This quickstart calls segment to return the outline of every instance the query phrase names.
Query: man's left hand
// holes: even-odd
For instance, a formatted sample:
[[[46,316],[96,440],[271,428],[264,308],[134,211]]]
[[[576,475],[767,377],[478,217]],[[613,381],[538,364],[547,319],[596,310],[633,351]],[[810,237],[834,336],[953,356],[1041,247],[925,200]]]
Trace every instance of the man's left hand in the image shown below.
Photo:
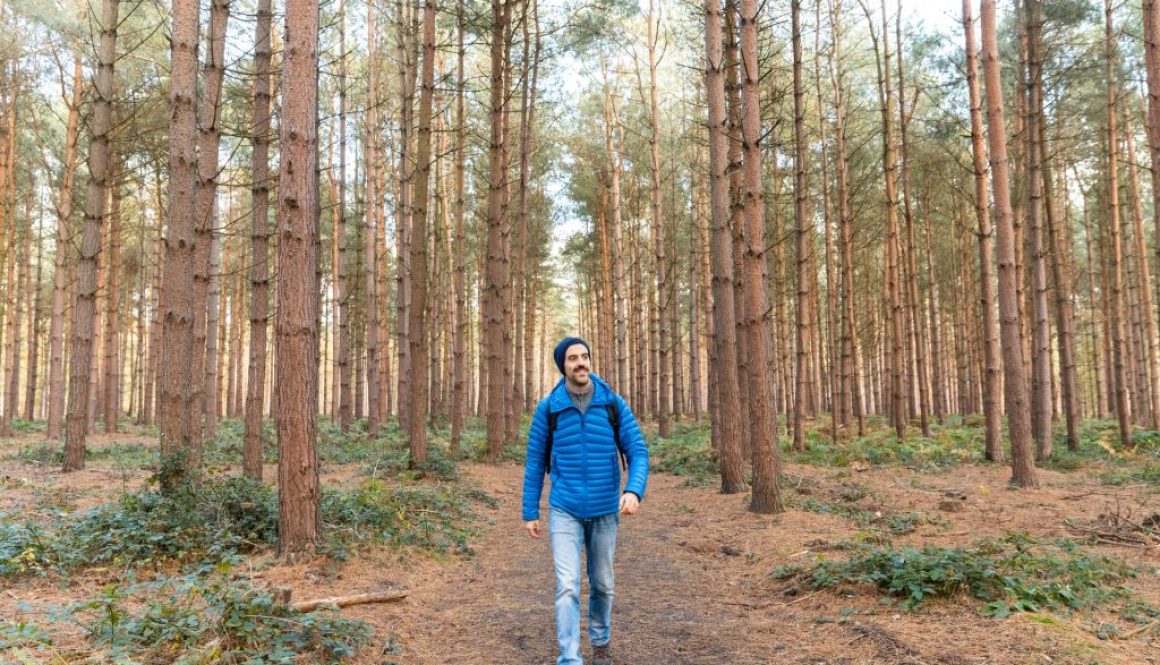
[[[634,493],[626,492],[620,498],[620,514],[633,515],[638,511],[640,503],[638,498]]]

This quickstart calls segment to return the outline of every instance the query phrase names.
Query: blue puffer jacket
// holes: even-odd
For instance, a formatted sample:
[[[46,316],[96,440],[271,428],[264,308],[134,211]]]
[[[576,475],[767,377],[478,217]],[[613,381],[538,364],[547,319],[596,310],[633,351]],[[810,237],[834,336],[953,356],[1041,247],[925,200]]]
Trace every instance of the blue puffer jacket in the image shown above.
[[[548,412],[558,413],[552,446],[550,505],[581,519],[617,513],[621,491],[621,465],[606,405],[615,401],[618,407],[620,440],[628,465],[628,481],[624,491],[633,493],[643,500],[646,488],[649,464],[647,447],[635,417],[625,400],[596,375],[590,375],[595,389],[590,405],[582,416],[570,398],[563,377],[549,395],[540,402],[533,417],[528,437],[523,494],[522,516],[525,522],[540,518],[540,501],[545,475],[545,450],[548,431]]]

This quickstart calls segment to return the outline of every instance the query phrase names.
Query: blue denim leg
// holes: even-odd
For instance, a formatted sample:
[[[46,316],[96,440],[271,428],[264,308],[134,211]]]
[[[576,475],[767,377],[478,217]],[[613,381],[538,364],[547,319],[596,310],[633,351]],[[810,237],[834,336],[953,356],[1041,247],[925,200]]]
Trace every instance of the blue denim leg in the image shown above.
[[[585,546],[588,552],[588,641],[594,646],[601,646],[610,642],[612,638],[612,587],[614,587],[614,573],[612,573],[612,561],[616,556],[616,528],[621,516],[614,513],[590,520],[585,531]]]
[[[581,549],[585,542],[584,524],[564,511],[552,507],[550,511],[549,531],[557,583],[555,602],[557,634],[560,654],[556,665],[581,665],[583,661],[580,655],[580,600],[581,578]]]
[[[587,569],[590,586],[589,609],[589,632],[590,642],[594,647],[608,644],[611,639],[611,613],[614,594],[614,559],[619,514],[614,513],[589,520],[585,533],[585,543],[587,551]]]

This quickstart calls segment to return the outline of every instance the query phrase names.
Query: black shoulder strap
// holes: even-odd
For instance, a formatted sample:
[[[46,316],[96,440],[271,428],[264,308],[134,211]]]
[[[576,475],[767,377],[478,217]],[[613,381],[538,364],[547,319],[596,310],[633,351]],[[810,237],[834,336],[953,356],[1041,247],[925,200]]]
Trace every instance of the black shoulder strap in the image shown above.
[[[545,473],[550,473],[551,457],[551,451],[553,443],[555,430],[557,426],[558,417],[559,413],[548,410],[547,415],[547,430],[545,446]]]
[[[615,399],[605,405],[608,416],[608,420],[613,430],[614,438],[620,457],[622,468],[627,470],[627,465],[625,453],[621,443],[620,428],[620,417],[618,404]]]

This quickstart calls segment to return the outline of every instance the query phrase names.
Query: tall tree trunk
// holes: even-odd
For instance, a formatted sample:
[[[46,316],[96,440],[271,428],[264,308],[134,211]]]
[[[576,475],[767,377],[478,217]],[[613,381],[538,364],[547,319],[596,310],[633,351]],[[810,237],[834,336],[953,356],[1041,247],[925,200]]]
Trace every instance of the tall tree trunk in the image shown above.
[[[719,0],[706,0],[706,81],[707,85],[712,235],[714,345],[716,353],[715,378],[714,422],[720,421],[720,440],[716,446],[720,453],[723,493],[739,493],[746,488],[742,450],[741,414],[738,391],[736,334],[733,280],[733,248],[730,224],[730,183],[728,177],[727,117],[726,113],[722,39],[722,11]]]
[[[869,9],[863,6],[871,25],[871,34],[878,63],[878,89],[883,128],[883,158],[885,185],[886,222],[884,251],[887,288],[886,296],[889,308],[890,408],[891,421],[899,441],[906,441],[907,406],[904,390],[904,338],[903,305],[900,280],[901,268],[899,257],[897,177],[898,166],[894,143],[894,130],[892,117],[893,97],[890,63],[889,28],[884,0],[882,0],[881,9],[883,24],[880,50],[878,37],[873,28]]]
[[[400,87],[398,183],[396,230],[396,314],[395,320],[397,347],[397,414],[400,428],[409,429],[411,380],[409,327],[411,295],[410,244],[412,237],[410,229],[413,203],[411,185],[413,173],[411,166],[412,102],[414,93],[415,75],[410,47],[412,30],[405,10],[407,5],[401,0],[397,4],[397,57]]]
[[[761,163],[761,121],[759,83],[761,79],[758,58],[758,0],[741,0],[739,12],[744,113],[742,118],[745,150],[744,196],[746,229],[746,242],[744,254],[746,305],[750,358],[750,421],[752,428],[753,491],[749,510],[759,513],[774,513],[782,511],[778,482],[778,457],[776,416],[773,398],[773,356],[765,252],[764,198]],[[798,125],[803,121],[804,112],[801,108],[800,30],[794,30],[797,35],[795,89]],[[799,15],[798,0],[794,0],[795,17]]]
[[[194,243],[193,307],[194,325],[192,368],[195,381],[193,388],[196,407],[193,429],[195,444],[191,451],[190,462],[195,468],[200,462],[201,448],[204,441],[212,438],[216,424],[217,392],[217,354],[216,329],[218,309],[216,288],[220,288],[220,277],[212,273],[221,247],[218,233],[217,178],[219,167],[220,123],[225,62],[225,45],[230,9],[229,0],[212,0],[211,7],[203,88],[199,106]]]
[[[794,134],[795,155],[794,168],[796,260],[796,314],[795,337],[796,342],[795,385],[793,408],[793,447],[801,452],[806,449],[803,420],[808,387],[806,366],[807,340],[810,335],[810,324],[809,293],[811,282],[808,274],[808,261],[812,251],[813,219],[808,217],[807,200],[809,195],[807,177],[808,166],[805,126],[804,88],[802,78],[802,42],[800,12],[800,0],[792,0],[791,7],[793,61]],[[746,132],[746,149],[750,135]],[[746,155],[747,171],[750,157]],[[758,236],[763,242],[765,236]],[[754,386],[749,387],[752,394]],[[747,279],[752,276],[747,272]],[[761,224],[764,229],[763,218]]]
[[[0,160],[0,228],[5,234],[5,257],[7,293],[7,302],[4,308],[5,318],[4,328],[8,333],[5,338],[3,359],[8,375],[0,374],[8,380],[0,382],[0,389],[3,393],[2,408],[0,412],[0,436],[12,436],[12,421],[16,414],[20,367],[20,320],[21,292],[20,277],[17,272],[19,261],[19,235],[15,196],[15,175],[17,159],[17,78],[5,62],[5,83],[12,88],[5,117],[0,123],[6,126],[0,140],[3,144],[4,158]],[[11,220],[5,228],[6,220]],[[31,232],[30,226],[26,234]]]
[[[1015,259],[1015,236],[1012,218],[1006,132],[1003,108],[995,6],[993,0],[982,0],[980,5],[984,78],[987,96],[988,130],[992,184],[996,215],[999,290],[998,294],[1001,341],[1005,375],[1004,387],[1013,472],[1012,483],[1027,488],[1037,487],[1038,483],[1031,444],[1030,417],[1023,360],[1017,293],[1018,274]]]
[[[104,341],[104,424],[106,433],[116,433],[121,401],[121,380],[119,346],[120,305],[120,284],[121,218],[123,195],[123,170],[121,157],[115,150],[110,157],[112,162],[110,173],[111,203],[109,218],[109,248],[107,288]]]
[[[1113,27],[1113,16],[1111,0],[1105,0],[1105,53],[1107,114],[1109,226],[1111,247],[1112,292],[1111,296],[1112,315],[1111,319],[1117,416],[1119,421],[1121,445],[1126,448],[1133,447],[1131,410],[1127,370],[1128,352],[1125,334],[1120,212],[1119,207],[1118,152],[1118,142],[1116,108],[1119,88],[1115,73],[1115,45]]]
[[[336,267],[338,298],[338,336],[336,348],[336,363],[339,377],[338,415],[341,431],[348,432],[353,418],[350,310],[347,258],[347,221],[346,200],[347,178],[346,140],[347,134],[346,101],[347,58],[346,41],[345,0],[339,4],[339,63],[338,86],[339,155],[338,196],[334,203],[337,207],[338,226],[335,230],[338,240],[338,263]]]
[[[1027,149],[1026,153],[1028,196],[1027,216],[1029,224],[1034,298],[1032,408],[1034,433],[1036,441],[1036,459],[1042,461],[1050,458],[1052,450],[1052,418],[1054,411],[1052,402],[1050,357],[1051,351],[1050,319],[1048,308],[1045,248],[1043,238],[1043,185],[1041,135],[1041,99],[1042,89],[1040,85],[1042,64],[1040,57],[1040,0],[1022,0],[1027,28],[1027,58],[1029,73],[1027,79]]]
[[[1067,216],[1056,205],[1055,190],[1048,159],[1046,124],[1043,120],[1042,69],[1035,84],[1040,88],[1037,100],[1039,107],[1039,146],[1041,154],[1047,223],[1053,258],[1051,263],[1056,299],[1056,318],[1060,363],[1060,396],[1066,423],[1068,449],[1078,450],[1080,413],[1078,380],[1076,363],[1074,307],[1072,297],[1072,286],[1068,259],[1070,239],[1067,229]]]
[[[1126,105],[1123,110],[1127,148],[1127,162],[1133,200],[1133,238],[1138,277],[1138,288],[1142,333],[1142,369],[1145,379],[1145,390],[1140,400],[1148,407],[1149,423],[1153,429],[1160,429],[1160,367],[1157,363],[1160,352],[1160,336],[1153,313],[1154,306],[1151,271],[1149,265],[1140,180],[1138,172],[1134,133],[1130,121],[1130,114]],[[1155,241],[1160,245],[1160,237]]]
[[[629,386],[627,324],[624,285],[625,277],[623,251],[624,247],[620,180],[621,170],[618,135],[619,119],[613,95],[606,85],[605,98],[605,108],[606,148],[611,163],[609,200],[612,213],[612,261],[614,277],[613,292],[615,327],[615,340],[616,372],[614,384],[618,389],[627,393]]]
[[[944,423],[944,416],[946,409],[943,363],[945,359],[942,350],[941,313],[938,282],[933,267],[933,249],[932,245],[933,225],[928,218],[925,231],[925,254],[926,262],[925,271],[930,285],[927,296],[927,304],[929,315],[932,367],[932,405],[934,414],[940,425]]]
[[[483,296],[484,335],[483,356],[487,366],[487,430],[488,450],[486,458],[490,463],[499,460],[505,440],[505,421],[506,403],[502,345],[504,333],[503,302],[505,295],[506,254],[504,250],[507,223],[503,201],[503,193],[507,185],[506,161],[504,141],[504,116],[506,112],[505,57],[506,16],[510,10],[504,6],[512,0],[491,0],[492,18],[490,53],[491,79],[490,102],[491,126],[489,154],[489,180],[485,281]]]
[[[32,276],[31,261],[31,250],[26,250],[26,259],[29,263],[26,273],[26,278],[30,283],[25,289],[31,300],[28,312],[29,347],[28,348],[28,370],[25,390],[24,419],[30,422],[34,420],[36,411],[36,390],[38,381],[39,359],[39,343],[42,313],[42,298],[40,297],[43,272],[43,239],[44,217],[43,210],[39,216],[37,228],[37,253],[35,278]]]
[[[657,85],[657,70],[658,58],[657,49],[659,17],[656,0],[650,0],[647,22],[647,41],[649,65],[649,109],[651,134],[649,138],[652,180],[651,185],[652,232],[654,245],[657,301],[658,345],[657,371],[658,375],[658,396],[657,415],[659,436],[667,438],[670,434],[671,397],[670,352],[669,291],[667,287],[668,267],[665,256],[665,235],[662,205],[659,141],[660,137],[660,120]]]
[[[83,89],[81,58],[76,57],[74,63],[72,96],[68,107],[69,111],[66,129],[66,149],[62,182],[57,201],[57,224],[56,247],[54,262],[54,282],[52,319],[50,326],[50,353],[47,437],[52,440],[60,439],[65,402],[64,363],[64,333],[67,284],[69,280],[68,272],[71,265],[72,235],[70,224],[72,213],[72,192],[76,169],[79,120]]]
[[[372,65],[368,70],[368,88],[365,108],[367,135],[365,151],[367,162],[365,177],[367,206],[365,227],[364,304],[366,320],[366,345],[367,415],[367,433],[372,439],[377,437],[382,416],[382,406],[379,369],[380,361],[377,274],[380,269],[377,242],[378,230],[384,222],[382,195],[380,187],[383,183],[381,176],[384,156],[378,105],[382,102],[379,74],[380,68]],[[380,47],[378,37],[378,9],[375,3],[367,3],[368,53],[377,53]]]
[[[72,337],[69,363],[70,371],[67,430],[62,471],[68,472],[83,469],[85,460],[85,440],[89,401],[88,377],[92,370],[94,324],[98,257],[100,251],[101,225],[105,212],[105,197],[109,167],[109,149],[114,91],[114,71],[119,5],[118,0],[103,0],[97,75],[95,81],[96,102],[90,126],[92,134],[88,162],[90,178],[86,191],[84,224],[77,278],[77,293],[72,322]],[[185,18],[187,8],[178,3],[174,12],[174,45],[186,34],[178,28],[185,27],[178,17]],[[193,8],[196,31],[196,1]]]
[[[456,7],[457,31],[456,89],[455,154],[455,172],[454,177],[455,197],[454,210],[455,224],[454,251],[455,269],[453,279],[456,333],[453,339],[453,349],[450,451],[455,454],[460,448],[462,430],[467,409],[468,396],[467,385],[467,357],[465,344],[468,333],[468,315],[467,311],[465,237],[464,225],[465,207],[466,132],[464,92],[465,88],[465,33],[464,0],[457,0]]]
[[[0,436],[12,436],[12,422],[18,412],[19,380],[21,363],[22,325],[22,309],[24,302],[24,276],[27,271],[27,256],[31,231],[30,218],[28,227],[21,234],[15,211],[10,203],[9,211],[11,220],[7,241],[7,301],[5,305],[6,327],[8,334],[5,346],[5,365],[7,372],[4,390],[3,410],[0,414]],[[15,167],[16,150],[13,142],[9,148],[13,167]],[[15,136],[14,125],[10,125],[11,136]],[[9,191],[15,184],[10,176]],[[21,235],[24,239],[22,251],[21,244]]]
[[[930,405],[929,375],[927,361],[927,344],[923,320],[915,255],[916,248],[910,174],[909,139],[909,124],[917,98],[917,88],[915,100],[908,111],[902,32],[902,18],[900,10],[896,15],[897,68],[898,78],[899,131],[901,155],[901,175],[904,216],[906,228],[906,244],[899,243],[904,250],[905,290],[906,306],[910,312],[910,334],[906,339],[913,348],[915,373],[907,372],[911,385],[910,395],[912,400],[917,392],[921,432],[926,438],[931,436],[929,421]],[[917,383],[917,391],[913,387]]]
[[[734,248],[732,254],[733,263],[734,317],[736,332],[740,413],[746,414],[750,413],[748,379],[749,375],[748,364],[750,355],[748,349],[748,335],[745,329],[745,303],[743,258],[745,225],[742,196],[743,178],[743,162],[740,71],[737,29],[738,24],[737,9],[738,0],[724,0],[724,21],[722,26],[724,42],[725,88],[728,123],[728,139],[730,198],[730,224]],[[747,456],[751,451],[750,442],[746,438],[742,443]]]
[[[262,480],[262,429],[266,371],[269,288],[269,239],[268,216],[270,185],[269,162],[271,90],[272,0],[259,0],[255,36],[255,51],[254,106],[252,116],[252,173],[251,198],[252,202],[250,280],[250,329],[243,465],[244,476],[256,480]]]
[[[410,336],[411,385],[409,431],[410,466],[419,469],[427,459],[428,359],[428,337],[421,331],[426,331],[428,249],[427,236],[429,183],[431,178],[431,129],[434,86],[435,0],[426,0],[424,7],[423,30],[423,49],[419,114],[417,120],[418,135],[416,179],[414,183],[411,254],[412,296],[409,329],[417,333]]]
[[[1160,271],[1160,0],[1143,0],[1144,48],[1148,103],[1147,108],[1147,136],[1149,141],[1153,204],[1153,235],[1156,267]],[[1160,279],[1157,278],[1155,300],[1157,309],[1156,316],[1160,316]],[[1154,402],[1154,416],[1160,419],[1160,403]],[[1160,399],[1160,389],[1158,389],[1155,399]],[[1153,423],[1154,427],[1160,429],[1160,424]],[[1149,317],[1155,315],[1150,312]]]
[[[530,246],[531,236],[527,235],[528,199],[523,193],[530,182],[531,163],[535,154],[534,145],[536,121],[535,111],[538,94],[539,68],[542,44],[537,2],[533,1],[530,9],[532,16],[530,21],[525,20],[524,41],[532,40],[531,68],[526,125],[527,140],[522,141],[521,170],[530,172],[522,174],[520,213],[524,236],[523,244],[528,254],[528,258],[521,258],[521,262],[525,264],[524,343],[523,373],[524,377],[523,395],[524,399],[523,409],[530,412],[535,408],[536,393],[533,380],[535,326],[536,322],[538,272],[540,263],[539,249]],[[534,35],[529,37],[529,28]]]
[[[1106,417],[1105,398],[1108,394],[1108,389],[1106,385],[1104,367],[1101,363],[1101,346],[1100,328],[1096,320],[1095,276],[1092,246],[1093,232],[1091,226],[1090,215],[1086,196],[1084,196],[1082,215],[1083,222],[1088,301],[1091,305],[1088,318],[1093,380],[1093,393],[1094,397],[1092,413],[1094,417],[1101,418]]]
[[[317,274],[319,221],[317,155],[318,127],[318,50],[319,10],[317,0],[288,0],[286,7],[286,44],[283,68],[280,139],[281,145],[278,214],[278,283],[275,321],[276,341],[279,465],[279,555],[290,558],[312,553],[320,539],[320,492],[315,438],[316,434],[318,367],[318,293]]]
[[[157,405],[159,401],[158,380],[158,365],[161,346],[161,299],[163,272],[162,261],[164,250],[164,234],[165,224],[160,217],[162,213],[158,212],[156,235],[153,244],[152,274],[151,278],[149,351],[145,376],[145,418],[143,424],[152,425],[156,419]],[[160,211],[164,210],[161,177],[160,170],[155,170],[153,191],[156,202],[155,210]]]
[[[831,38],[834,52],[830,74],[834,95],[837,184],[837,198],[839,221],[839,249],[841,265],[842,317],[841,330],[841,364],[842,386],[840,399],[841,421],[848,428],[852,417],[857,418],[857,436],[865,436],[863,400],[860,387],[861,381],[856,360],[857,339],[854,296],[854,271],[852,255],[852,227],[853,217],[850,204],[848,153],[846,139],[846,111],[844,81],[845,72],[841,46],[841,0],[831,0],[830,8]]]

